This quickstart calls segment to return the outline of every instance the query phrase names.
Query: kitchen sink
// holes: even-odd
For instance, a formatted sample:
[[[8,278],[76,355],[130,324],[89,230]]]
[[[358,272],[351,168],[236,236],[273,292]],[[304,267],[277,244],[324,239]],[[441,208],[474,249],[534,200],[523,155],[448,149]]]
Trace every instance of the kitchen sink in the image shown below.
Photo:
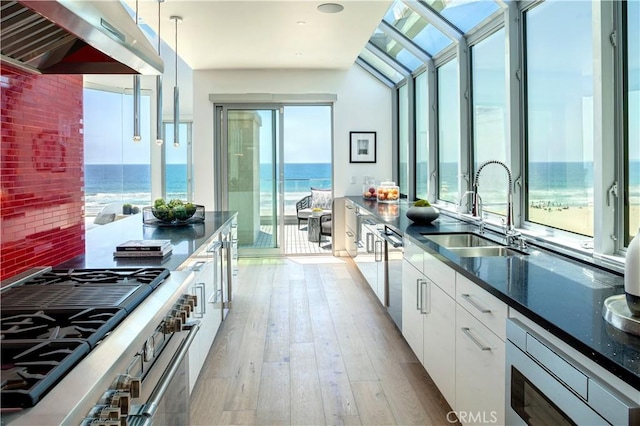
[[[506,257],[521,254],[525,254],[507,247],[499,243],[473,233],[454,233],[450,234],[434,234],[436,235],[422,234],[423,237],[441,246],[446,248],[460,257]]]
[[[456,234],[443,234],[433,235],[421,234],[427,239],[434,242],[439,245],[448,248],[464,248],[475,247],[496,246],[498,243],[471,233],[458,233]]]
[[[504,257],[516,255],[521,253],[502,246],[484,246],[482,247],[451,247],[447,249],[461,257],[492,257],[499,256]]]

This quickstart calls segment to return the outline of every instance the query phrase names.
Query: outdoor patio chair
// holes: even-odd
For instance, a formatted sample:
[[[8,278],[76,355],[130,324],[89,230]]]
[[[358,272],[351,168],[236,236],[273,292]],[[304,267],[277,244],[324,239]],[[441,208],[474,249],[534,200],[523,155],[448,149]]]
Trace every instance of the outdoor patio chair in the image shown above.
[[[306,196],[296,203],[296,214],[298,222],[298,228],[299,230],[302,221],[306,222],[311,215],[314,208],[319,208],[323,214],[331,213],[332,197],[331,189],[325,189],[311,188],[311,195]]]
[[[332,237],[332,214],[323,214],[320,218],[320,229],[318,241],[319,246],[321,245],[322,235]]]

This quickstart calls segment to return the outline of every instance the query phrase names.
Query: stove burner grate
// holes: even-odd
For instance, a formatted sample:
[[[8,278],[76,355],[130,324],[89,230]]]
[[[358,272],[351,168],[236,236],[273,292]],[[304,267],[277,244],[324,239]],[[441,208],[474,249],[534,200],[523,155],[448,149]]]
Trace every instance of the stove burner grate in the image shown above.
[[[57,340],[44,341],[34,340],[2,340],[2,360],[7,363],[1,365],[0,380],[3,407],[29,407],[34,405],[84,356],[90,351],[89,345],[85,341],[68,339],[63,341]]]
[[[76,339],[84,339],[93,347],[126,316],[126,311],[118,308],[89,308],[85,309],[49,309],[36,311],[16,310],[3,310],[0,320],[0,338],[4,340],[29,339],[45,339],[49,340],[69,338]]]
[[[146,284],[155,288],[170,274],[168,270],[164,268],[150,268],[147,267],[143,268],[84,269],[58,270],[52,270],[30,279],[24,285],[36,285],[69,284],[73,285],[82,284]]]

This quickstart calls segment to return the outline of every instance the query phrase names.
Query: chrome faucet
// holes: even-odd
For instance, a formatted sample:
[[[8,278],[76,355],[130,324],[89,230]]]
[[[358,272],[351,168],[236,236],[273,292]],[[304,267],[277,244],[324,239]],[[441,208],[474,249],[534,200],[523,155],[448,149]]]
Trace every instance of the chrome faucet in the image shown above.
[[[472,204],[472,216],[478,220],[479,232],[480,234],[484,233],[484,222],[482,216],[482,200],[480,196],[476,192],[472,191],[466,191],[460,199],[458,203],[458,212],[460,212],[462,205],[463,200],[469,195],[473,195]]]
[[[491,164],[496,164],[501,166],[506,170],[508,178],[507,212],[504,231],[509,245],[518,242],[520,235],[518,231],[514,229],[513,222],[513,183],[511,171],[505,163],[495,160],[489,160],[480,165],[475,175],[473,186],[473,215],[476,216],[481,208],[481,201],[479,202],[478,188],[479,178],[480,174],[484,167]]]

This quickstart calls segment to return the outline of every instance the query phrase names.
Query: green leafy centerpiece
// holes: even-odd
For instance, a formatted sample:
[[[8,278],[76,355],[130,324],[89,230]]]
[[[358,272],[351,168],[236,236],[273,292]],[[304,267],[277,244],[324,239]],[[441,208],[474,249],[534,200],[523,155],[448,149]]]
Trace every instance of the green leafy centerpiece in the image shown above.
[[[143,219],[145,224],[185,225],[191,223],[204,221],[204,206],[197,205],[190,202],[184,202],[179,199],[173,199],[168,202],[161,198],[154,200],[154,206],[143,208]]]
[[[434,207],[432,207],[428,200],[418,200],[406,211],[406,215],[409,219],[418,224],[429,224],[439,217],[439,210]]]

